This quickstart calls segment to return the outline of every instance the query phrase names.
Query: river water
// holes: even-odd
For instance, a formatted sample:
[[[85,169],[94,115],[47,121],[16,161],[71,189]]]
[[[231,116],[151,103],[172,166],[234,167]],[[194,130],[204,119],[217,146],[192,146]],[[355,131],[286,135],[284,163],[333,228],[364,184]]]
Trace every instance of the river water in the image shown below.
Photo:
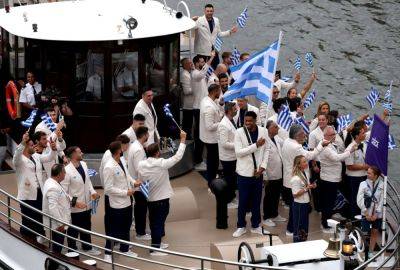
[[[306,1],[290,0],[253,0],[249,1],[231,0],[219,0],[211,2],[215,7],[215,16],[219,18],[221,22],[222,30],[229,29],[247,4],[249,17],[246,27],[234,35],[224,39],[223,50],[231,50],[235,45],[240,52],[248,52],[252,53],[267,46],[278,38],[279,31],[283,31],[284,35],[279,57],[278,68],[282,70],[283,75],[293,76],[294,70],[292,62],[299,55],[303,58],[301,72],[303,84],[309,77],[312,69],[307,66],[304,60],[304,53],[312,52],[314,56],[314,66],[318,76],[318,81],[313,84],[317,92],[317,99],[307,113],[309,119],[314,115],[316,104],[323,100],[329,101],[331,108],[343,113],[352,112],[354,116],[369,112],[369,105],[365,98],[370,90],[371,86],[375,86],[383,96],[391,80],[393,80],[392,94],[394,99],[390,133],[395,137],[397,145],[400,145],[399,111],[400,69],[400,2],[395,0],[389,1],[380,1],[352,0],[342,1],[310,0]],[[392,180],[400,180],[400,150],[390,150],[389,163],[389,175]],[[203,15],[203,6],[209,2],[196,0],[186,0],[192,16],[197,15]],[[379,103],[370,113],[371,117],[374,112],[381,114],[382,108]],[[168,5],[175,9],[178,0],[167,0]]]

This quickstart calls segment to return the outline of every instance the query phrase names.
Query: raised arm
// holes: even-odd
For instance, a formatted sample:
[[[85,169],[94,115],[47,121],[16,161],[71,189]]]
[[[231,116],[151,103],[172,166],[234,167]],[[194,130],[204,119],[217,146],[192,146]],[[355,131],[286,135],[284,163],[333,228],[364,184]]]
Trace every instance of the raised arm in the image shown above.
[[[311,88],[313,84],[313,83],[317,78],[316,74],[317,73],[313,72],[310,78],[307,82],[303,88],[300,93],[301,97],[302,100]]]

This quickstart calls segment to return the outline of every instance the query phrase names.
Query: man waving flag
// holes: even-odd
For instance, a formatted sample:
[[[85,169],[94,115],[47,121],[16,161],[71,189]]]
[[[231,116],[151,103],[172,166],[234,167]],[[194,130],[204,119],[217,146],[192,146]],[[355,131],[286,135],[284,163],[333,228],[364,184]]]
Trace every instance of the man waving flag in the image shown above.
[[[231,76],[236,80],[229,88],[229,90],[223,95],[224,101],[229,101],[239,97],[254,95],[260,100],[267,104],[268,104],[271,98],[273,85],[279,53],[282,35],[280,31],[279,39],[266,48],[252,56],[247,61],[243,62],[236,66],[231,66]]]

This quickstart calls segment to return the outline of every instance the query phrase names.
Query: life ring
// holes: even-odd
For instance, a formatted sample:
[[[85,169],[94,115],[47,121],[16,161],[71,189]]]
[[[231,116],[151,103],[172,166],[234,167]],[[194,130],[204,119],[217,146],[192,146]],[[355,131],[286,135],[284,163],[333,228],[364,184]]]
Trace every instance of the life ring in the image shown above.
[[[11,118],[14,120],[17,118],[18,112],[18,104],[19,94],[16,86],[14,82],[13,81],[9,81],[6,86],[5,90],[6,90],[5,94],[7,107],[8,112]]]

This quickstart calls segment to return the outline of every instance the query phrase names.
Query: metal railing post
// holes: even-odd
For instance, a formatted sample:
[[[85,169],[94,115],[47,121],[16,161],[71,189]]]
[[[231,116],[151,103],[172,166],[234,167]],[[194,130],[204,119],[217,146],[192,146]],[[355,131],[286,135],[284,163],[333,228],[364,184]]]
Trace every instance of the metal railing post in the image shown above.
[[[114,259],[114,240],[109,241],[111,242],[111,262],[112,270],[115,270]]]
[[[204,270],[204,261],[205,260],[201,259],[201,270]]]
[[[52,241],[52,218],[49,218],[49,228],[50,232],[49,239],[49,249],[51,249]]]
[[[11,202],[11,199],[8,195],[7,198],[7,206],[8,220],[8,224],[10,227],[11,229],[11,210],[10,206]]]

